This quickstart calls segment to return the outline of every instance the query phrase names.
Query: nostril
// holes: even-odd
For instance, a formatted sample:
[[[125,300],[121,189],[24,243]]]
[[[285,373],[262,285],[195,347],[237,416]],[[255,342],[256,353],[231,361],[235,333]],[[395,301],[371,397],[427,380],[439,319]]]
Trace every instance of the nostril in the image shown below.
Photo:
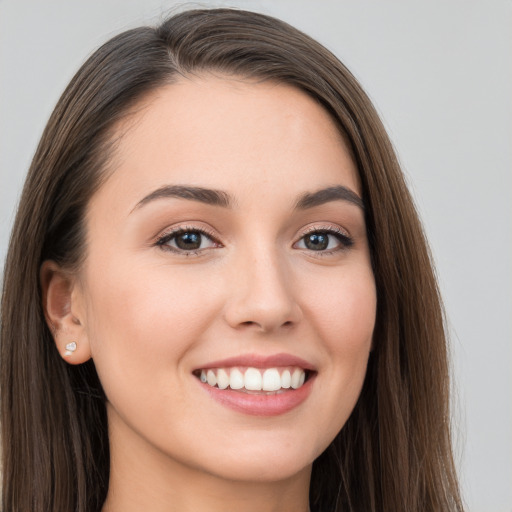
[[[246,327],[250,327],[255,326],[262,329],[263,330],[269,330],[264,325],[259,323],[255,321],[245,321],[240,323],[240,326]],[[281,327],[290,328],[293,326],[294,322],[292,321],[287,321],[283,323]]]

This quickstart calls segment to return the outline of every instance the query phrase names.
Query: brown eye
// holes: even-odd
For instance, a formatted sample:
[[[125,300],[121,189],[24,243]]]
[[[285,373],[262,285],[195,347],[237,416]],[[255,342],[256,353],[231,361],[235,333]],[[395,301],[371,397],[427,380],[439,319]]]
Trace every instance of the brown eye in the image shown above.
[[[157,241],[157,245],[165,249],[184,254],[191,253],[218,246],[218,245],[212,238],[212,237],[200,230],[186,229],[188,230],[179,230],[165,235]]]
[[[340,231],[334,230],[320,230],[316,231],[312,231],[303,236],[296,244],[295,247],[301,249],[305,249],[316,252],[323,252],[327,253],[345,249],[353,245],[353,240],[347,235]]]
[[[203,235],[197,232],[185,232],[175,236],[175,243],[178,248],[184,250],[195,250],[200,249]]]
[[[328,248],[329,244],[329,235],[326,233],[312,233],[304,236],[304,243],[306,247],[311,250],[324,250]]]

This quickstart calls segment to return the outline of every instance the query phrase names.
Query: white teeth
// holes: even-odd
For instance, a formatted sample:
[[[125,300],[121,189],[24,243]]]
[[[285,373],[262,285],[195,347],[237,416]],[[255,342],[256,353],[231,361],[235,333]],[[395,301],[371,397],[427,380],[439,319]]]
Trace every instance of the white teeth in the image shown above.
[[[262,378],[261,374],[257,369],[253,368],[248,368],[245,373],[244,380],[245,388],[248,390],[253,390],[257,391],[262,389]]]
[[[222,369],[219,369],[217,373],[217,384],[220,390],[221,389],[225,389],[229,386],[230,380],[230,379],[226,371]]]
[[[220,368],[216,369],[201,370],[199,377],[202,382],[214,387],[216,386],[220,389],[230,388],[234,390],[260,391],[272,392],[290,388],[297,389],[301,387],[304,383],[306,378],[306,371],[300,368],[291,368],[281,369],[282,374],[278,368],[269,368],[265,370],[254,368],[247,368],[244,373],[238,368]]]
[[[291,384],[291,375],[289,370],[285,370],[281,376],[281,387],[286,389],[290,388]]]
[[[216,375],[215,374],[212,370],[208,370],[207,373],[207,383],[212,387],[216,385],[217,383]]]
[[[281,378],[277,369],[267,369],[263,374],[262,390],[267,391],[275,391],[281,388]]]
[[[230,370],[230,388],[236,390],[244,388],[244,376],[241,371],[235,368]]]
[[[291,386],[294,390],[300,387],[301,373],[303,376],[304,372],[299,369],[294,369],[293,373],[291,376]]]

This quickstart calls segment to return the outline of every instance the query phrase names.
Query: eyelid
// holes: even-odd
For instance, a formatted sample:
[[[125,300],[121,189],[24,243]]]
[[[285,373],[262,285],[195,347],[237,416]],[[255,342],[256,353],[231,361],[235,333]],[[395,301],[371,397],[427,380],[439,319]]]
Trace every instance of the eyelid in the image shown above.
[[[348,231],[340,226],[336,224],[321,224],[319,225],[310,225],[301,231],[300,237],[304,236],[311,233],[320,231],[321,232],[331,232],[341,234],[348,238],[352,238]]]

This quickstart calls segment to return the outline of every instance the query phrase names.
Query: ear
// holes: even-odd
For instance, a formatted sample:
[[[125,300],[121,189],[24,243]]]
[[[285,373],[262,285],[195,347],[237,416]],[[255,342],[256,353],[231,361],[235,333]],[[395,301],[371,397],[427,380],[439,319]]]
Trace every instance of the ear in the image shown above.
[[[42,292],[43,311],[57,348],[64,360],[71,364],[81,364],[91,358],[90,345],[85,326],[85,310],[80,289],[73,275],[65,271],[53,261],[48,260],[43,263],[40,270],[40,280]]]

